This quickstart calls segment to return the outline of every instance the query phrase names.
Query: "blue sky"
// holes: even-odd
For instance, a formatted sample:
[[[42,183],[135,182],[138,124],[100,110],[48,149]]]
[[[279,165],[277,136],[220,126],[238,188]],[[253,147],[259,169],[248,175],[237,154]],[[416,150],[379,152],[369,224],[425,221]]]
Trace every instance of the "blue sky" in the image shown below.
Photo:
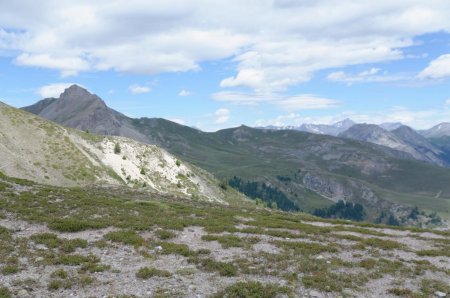
[[[46,96],[56,96],[72,83],[82,85],[105,100],[109,106],[131,117],[162,117],[210,131],[242,124],[253,126],[268,125],[299,125],[303,123],[332,123],[348,117],[360,122],[380,123],[397,121],[422,129],[450,119],[450,3],[446,1],[421,1],[417,0],[389,1],[381,0],[371,4],[348,0],[308,1],[279,0],[225,1],[122,1],[62,1],[45,0],[38,4],[18,0],[0,4],[0,100],[17,107],[29,105]]]

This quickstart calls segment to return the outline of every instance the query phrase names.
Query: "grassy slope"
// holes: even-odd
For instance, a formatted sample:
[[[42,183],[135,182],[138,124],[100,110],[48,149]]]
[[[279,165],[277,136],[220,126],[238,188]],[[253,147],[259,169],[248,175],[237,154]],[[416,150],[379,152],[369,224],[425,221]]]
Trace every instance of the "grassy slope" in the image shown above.
[[[10,164],[3,169],[12,175],[24,178],[32,179],[40,182],[59,185],[73,185],[87,183],[92,183],[102,175],[102,169],[91,162],[70,139],[66,129],[59,126],[51,122],[22,111],[0,103],[0,139],[3,150],[3,155],[1,158],[2,164]]]
[[[49,297],[52,293],[58,296],[67,296],[69,291],[96,292],[105,291],[103,286],[107,280],[109,295],[130,295],[141,288],[140,279],[148,279],[145,289],[155,284],[150,281],[156,274],[157,284],[183,291],[177,296],[182,296],[187,287],[179,284],[196,282],[195,276],[200,274],[202,283],[210,284],[220,298],[228,293],[252,291],[258,296],[263,293],[268,297],[277,297],[276,293],[291,293],[290,297],[305,295],[304,289],[312,289],[334,296],[362,296],[371,295],[388,296],[388,291],[409,291],[407,297],[426,297],[438,290],[447,292],[450,270],[438,261],[448,262],[449,232],[404,228],[393,230],[382,230],[386,227],[363,223],[355,223],[319,219],[306,214],[277,212],[238,204],[227,206],[201,203],[168,196],[151,195],[128,189],[102,189],[60,188],[36,185],[26,181],[8,178],[0,174],[0,218],[7,222],[14,220],[23,220],[30,223],[47,225],[53,234],[39,233],[39,229],[30,231],[31,235],[16,237],[13,231],[0,226],[0,279],[17,281],[9,284],[4,292],[16,293],[21,287]],[[126,249],[124,263],[129,256],[140,261],[129,262],[132,269],[115,268],[123,263],[114,258],[113,267],[101,253],[106,250],[109,254]],[[174,237],[196,227],[208,233],[188,245],[178,243]],[[160,267],[171,262],[164,261],[168,255],[175,255],[190,272],[189,279],[185,278],[184,271]],[[110,286],[121,283],[123,278],[130,279],[139,285],[124,293]],[[75,239],[84,235],[96,235],[106,227],[114,227],[103,238]],[[235,280],[262,281],[267,288],[256,291],[262,285],[236,283],[233,287],[229,287]],[[213,251],[198,249],[197,245],[204,245],[215,240],[220,246]],[[19,278],[37,270],[41,271],[39,282]],[[253,246],[262,243],[271,248],[271,252],[255,250]],[[284,288],[276,288],[266,281],[270,279],[275,283],[283,281]],[[407,247],[408,241],[416,241],[428,249],[417,246]],[[224,251],[231,256],[226,261],[217,259]],[[153,252],[157,246],[163,247],[160,253]],[[373,288],[373,282],[378,283],[383,289]],[[422,233],[426,231],[433,233],[432,237]],[[56,269],[68,272],[69,278],[62,272]],[[401,251],[403,258],[396,257]],[[155,266],[145,269],[141,266]]]
[[[450,208],[450,170],[429,165],[421,162],[397,159],[369,144],[326,136],[293,131],[265,131],[244,127],[219,131],[215,133],[205,133],[161,119],[148,119],[148,123],[140,123],[137,127],[145,134],[171,152],[224,178],[236,176],[251,180],[267,180],[281,188],[284,187],[274,178],[278,175],[291,177],[300,169],[325,174],[341,181],[352,179],[371,185],[377,194],[392,202],[397,202],[413,206],[417,205],[427,209],[443,213]],[[357,167],[340,160],[324,160],[323,155],[335,152],[341,152],[360,156],[377,165],[377,158],[388,164],[390,170],[383,173],[366,174]],[[295,191],[299,194],[300,199],[290,196],[292,200],[299,202],[300,206],[306,210],[328,204],[327,200],[300,187],[296,187]],[[154,129],[148,129],[150,121]]]
[[[209,173],[187,163],[182,162],[181,166],[174,165],[176,158],[165,153],[157,147],[139,143],[135,141],[123,138],[99,136],[69,128],[65,128],[55,123],[21,110],[0,103],[0,148],[4,151],[0,158],[0,169],[11,176],[28,179],[46,184],[64,186],[77,186],[93,184],[121,185],[125,183],[133,187],[143,187],[143,182],[154,183],[157,189],[161,188],[165,192],[181,194],[186,192],[197,198],[207,200],[214,198],[220,200],[243,200],[244,196],[231,189],[224,190],[219,187],[219,181]],[[112,154],[108,146],[112,143],[122,143],[123,149],[121,155]],[[123,168],[115,170],[105,162],[106,156],[113,157],[118,160],[116,164],[121,164]],[[165,174],[181,173],[182,169],[189,176],[179,175],[178,182],[166,178]],[[124,174],[125,169],[134,171],[135,175],[130,175],[133,179],[127,181],[128,173]],[[145,168],[149,162],[160,165]],[[125,154],[131,155],[126,159]]]

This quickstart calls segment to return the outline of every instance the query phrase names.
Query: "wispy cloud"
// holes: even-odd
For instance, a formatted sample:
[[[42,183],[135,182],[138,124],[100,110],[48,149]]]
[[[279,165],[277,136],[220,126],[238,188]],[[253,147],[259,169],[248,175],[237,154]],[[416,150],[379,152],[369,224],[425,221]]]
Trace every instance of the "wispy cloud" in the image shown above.
[[[413,76],[407,76],[403,74],[390,74],[387,72],[383,72],[378,68],[370,68],[370,69],[354,74],[350,74],[343,71],[339,71],[330,73],[327,77],[328,81],[340,82],[344,83],[348,85],[351,85],[355,83],[371,83],[396,82],[413,79]]]
[[[191,92],[183,89],[184,90],[181,90],[178,94],[178,96],[185,97],[191,95]]]
[[[450,54],[445,54],[447,55],[442,55],[436,59],[430,62],[430,64],[423,70],[419,73],[418,77],[421,79],[441,79],[445,78],[450,77]]]
[[[220,124],[227,123],[230,118],[230,110],[229,110],[225,108],[219,108],[221,109],[217,109],[214,114],[216,118],[215,121],[215,123]]]
[[[224,91],[212,94],[212,98],[218,101],[230,102],[231,103],[249,105],[254,105],[262,103],[267,103],[275,105],[282,109],[289,111],[291,111],[321,109],[333,108],[340,104],[338,100],[321,97],[313,94],[302,94],[291,96],[287,96],[280,94],[267,94],[247,93],[227,91]]]
[[[142,86],[135,84],[130,86],[129,87],[129,91],[134,94],[140,94],[147,93],[151,92],[151,88],[147,86]]]

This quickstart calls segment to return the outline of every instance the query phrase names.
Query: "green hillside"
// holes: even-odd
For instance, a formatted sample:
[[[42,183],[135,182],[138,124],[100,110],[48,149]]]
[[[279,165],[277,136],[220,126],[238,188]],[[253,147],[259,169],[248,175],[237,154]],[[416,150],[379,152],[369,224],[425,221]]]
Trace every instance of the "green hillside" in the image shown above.
[[[286,210],[302,210],[311,212],[318,208],[325,208],[342,200],[361,204],[365,207],[366,220],[376,220],[386,213],[403,219],[416,205],[430,212],[437,212],[446,218],[450,209],[450,170],[417,160],[409,153],[366,142],[291,130],[270,130],[256,129],[244,126],[209,133],[159,118],[147,118],[133,119],[111,109],[97,96],[78,86],[74,85],[65,90],[58,99],[43,100],[24,109],[63,125],[97,134],[116,135],[159,146],[177,157],[212,173],[222,180],[222,188],[235,177],[241,181],[238,188],[254,199],[260,199],[270,206],[274,203]],[[414,136],[414,150],[425,156],[432,145],[408,127],[397,133],[409,143]],[[442,149],[444,144],[434,145]]]
[[[213,175],[172,155],[166,151],[154,145],[145,144],[122,137],[95,135],[77,130],[63,127],[55,123],[21,110],[0,103],[0,148],[3,152],[0,156],[0,170],[12,177],[27,179],[44,184],[62,186],[108,185],[114,187],[126,186],[132,188],[137,188],[150,192],[164,193],[208,201],[218,201],[224,203],[231,200],[241,200],[245,197],[233,190],[221,188],[220,183]]]
[[[255,129],[243,126],[211,133],[203,132],[162,119],[143,119],[132,122],[136,127],[153,142],[157,143],[174,154],[212,172],[219,177],[226,180],[236,176],[249,181],[258,181],[270,184],[280,190],[301,209],[308,211],[331,204],[326,197],[326,189],[330,183],[352,194],[347,196],[331,191],[335,201],[340,198],[362,203],[368,210],[368,215],[374,217],[382,211],[390,208],[391,203],[397,203],[412,207],[417,205],[427,210],[436,212],[447,218],[450,207],[450,169],[430,165],[423,162],[398,158],[401,154],[395,151],[367,143],[327,136],[295,131],[276,131]],[[324,181],[317,189],[305,184],[305,175],[317,177]],[[372,199],[364,197],[365,188],[369,189],[377,199]]]

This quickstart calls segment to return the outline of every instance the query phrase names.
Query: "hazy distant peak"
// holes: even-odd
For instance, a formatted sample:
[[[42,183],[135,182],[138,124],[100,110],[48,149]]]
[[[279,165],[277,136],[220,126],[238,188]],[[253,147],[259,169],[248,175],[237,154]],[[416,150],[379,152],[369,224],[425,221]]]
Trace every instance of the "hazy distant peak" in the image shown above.
[[[385,122],[387,123],[383,123],[379,125],[381,127],[386,130],[391,131],[396,129],[404,125],[400,122]]]
[[[343,120],[337,122],[332,125],[333,126],[337,128],[342,128],[346,127],[347,129],[356,124],[356,122],[355,122],[349,118],[347,118]]]
[[[438,124],[427,130],[421,131],[421,134],[426,137],[429,138],[435,138],[447,136],[450,136],[450,123],[448,122],[445,122]]]
[[[405,132],[412,133],[416,134],[415,130],[410,127],[406,125],[402,125],[398,126],[395,130],[394,128],[393,132]]]

